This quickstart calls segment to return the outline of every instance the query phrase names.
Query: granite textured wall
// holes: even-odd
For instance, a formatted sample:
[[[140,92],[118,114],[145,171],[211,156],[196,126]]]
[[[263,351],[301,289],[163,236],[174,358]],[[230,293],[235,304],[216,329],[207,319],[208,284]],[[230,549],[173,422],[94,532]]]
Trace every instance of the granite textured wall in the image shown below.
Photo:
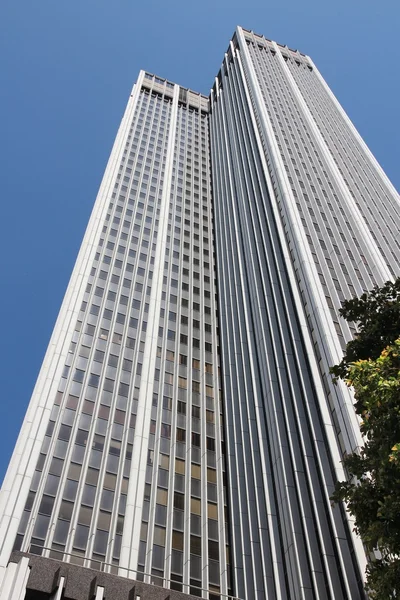
[[[59,586],[61,578],[64,578],[64,587],[63,600],[95,600],[98,588],[104,588],[103,596],[104,600],[144,600],[194,600],[194,596],[161,588],[156,586],[78,566],[43,557],[20,552],[13,552],[9,562],[18,563],[24,555],[29,558],[30,573],[27,585],[27,600],[44,600],[47,596],[55,593]]]

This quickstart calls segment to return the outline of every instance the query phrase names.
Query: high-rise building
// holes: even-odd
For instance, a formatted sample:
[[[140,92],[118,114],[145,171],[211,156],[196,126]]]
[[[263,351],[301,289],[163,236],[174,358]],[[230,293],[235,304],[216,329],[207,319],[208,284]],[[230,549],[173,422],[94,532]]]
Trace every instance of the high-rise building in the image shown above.
[[[366,568],[362,543],[350,535],[352,526],[340,507],[331,507],[329,499],[335,480],[342,477],[341,453],[354,450],[362,442],[350,392],[344,384],[333,385],[328,368],[341,360],[343,349],[356,330],[337,314],[342,302],[400,274],[400,205],[398,196],[332,94],[309,57],[239,28],[231,42],[211,94],[210,134],[217,265],[220,342],[226,429],[227,474],[230,506],[241,519],[231,518],[231,549],[234,590],[241,597],[278,597],[359,598],[360,574]]]
[[[308,56],[238,27],[231,42],[209,98],[142,71],[130,97],[76,263],[2,489],[0,509],[0,598],[55,598],[183,599],[186,593],[205,598],[362,599],[365,552],[343,507],[329,503],[336,479],[345,477],[341,464],[342,453],[356,449],[362,442],[350,392],[343,384],[333,385],[328,368],[341,360],[343,349],[357,330],[337,314],[343,300],[400,275],[400,202],[396,193]]]

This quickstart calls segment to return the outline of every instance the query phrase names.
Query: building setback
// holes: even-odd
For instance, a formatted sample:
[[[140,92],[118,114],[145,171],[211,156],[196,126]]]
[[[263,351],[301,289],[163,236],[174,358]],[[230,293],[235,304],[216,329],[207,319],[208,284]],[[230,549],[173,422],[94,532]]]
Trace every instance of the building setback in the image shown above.
[[[204,598],[363,599],[362,578],[367,559],[347,513],[340,506],[332,507],[329,499],[336,480],[344,478],[342,456],[362,443],[350,391],[343,384],[333,385],[329,373],[357,329],[337,314],[342,301],[400,275],[400,199],[308,56],[238,27],[227,51],[209,98],[143,71],[134,85],[4,483],[0,499],[0,599],[37,597],[79,600],[109,598],[176,600],[190,595]]]

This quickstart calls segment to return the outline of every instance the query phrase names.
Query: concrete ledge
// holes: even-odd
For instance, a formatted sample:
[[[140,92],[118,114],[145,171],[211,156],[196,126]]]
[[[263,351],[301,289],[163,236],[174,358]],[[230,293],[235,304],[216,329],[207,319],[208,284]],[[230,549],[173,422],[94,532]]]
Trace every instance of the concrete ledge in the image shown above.
[[[60,561],[23,552],[13,552],[10,558],[10,563],[19,563],[22,557],[29,558],[30,573],[26,587],[28,591],[52,595],[57,589],[62,576],[65,580],[63,600],[94,600],[98,587],[104,588],[104,600],[137,600],[137,596],[142,600],[196,600],[195,596],[167,589],[111,574],[106,573]]]

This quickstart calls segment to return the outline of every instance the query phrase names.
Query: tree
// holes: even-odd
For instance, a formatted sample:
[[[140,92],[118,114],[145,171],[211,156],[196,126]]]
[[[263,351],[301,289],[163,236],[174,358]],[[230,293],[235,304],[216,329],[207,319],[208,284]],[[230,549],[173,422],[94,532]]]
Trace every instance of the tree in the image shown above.
[[[349,321],[356,321],[359,326],[359,335],[347,345],[345,356],[340,364],[332,368],[333,375],[341,378],[355,390],[355,410],[362,419],[360,429],[366,442],[359,452],[345,456],[344,463],[349,475],[349,481],[337,483],[332,499],[335,502],[344,501],[355,520],[355,529],[362,539],[368,551],[379,550],[381,557],[368,563],[366,589],[371,599],[378,600],[400,599],[400,277],[395,283],[388,282],[381,288],[375,288],[369,293],[344,303],[341,315]]]
[[[356,322],[359,330],[358,335],[351,341],[347,345],[344,357],[340,364],[332,367],[331,372],[337,377],[346,379],[348,372],[348,368],[351,363],[362,359],[377,358],[385,347],[391,344],[400,337],[400,277],[394,282],[388,282],[380,288],[376,287],[368,293],[364,293],[361,297],[345,301],[339,312],[348,322]]]

